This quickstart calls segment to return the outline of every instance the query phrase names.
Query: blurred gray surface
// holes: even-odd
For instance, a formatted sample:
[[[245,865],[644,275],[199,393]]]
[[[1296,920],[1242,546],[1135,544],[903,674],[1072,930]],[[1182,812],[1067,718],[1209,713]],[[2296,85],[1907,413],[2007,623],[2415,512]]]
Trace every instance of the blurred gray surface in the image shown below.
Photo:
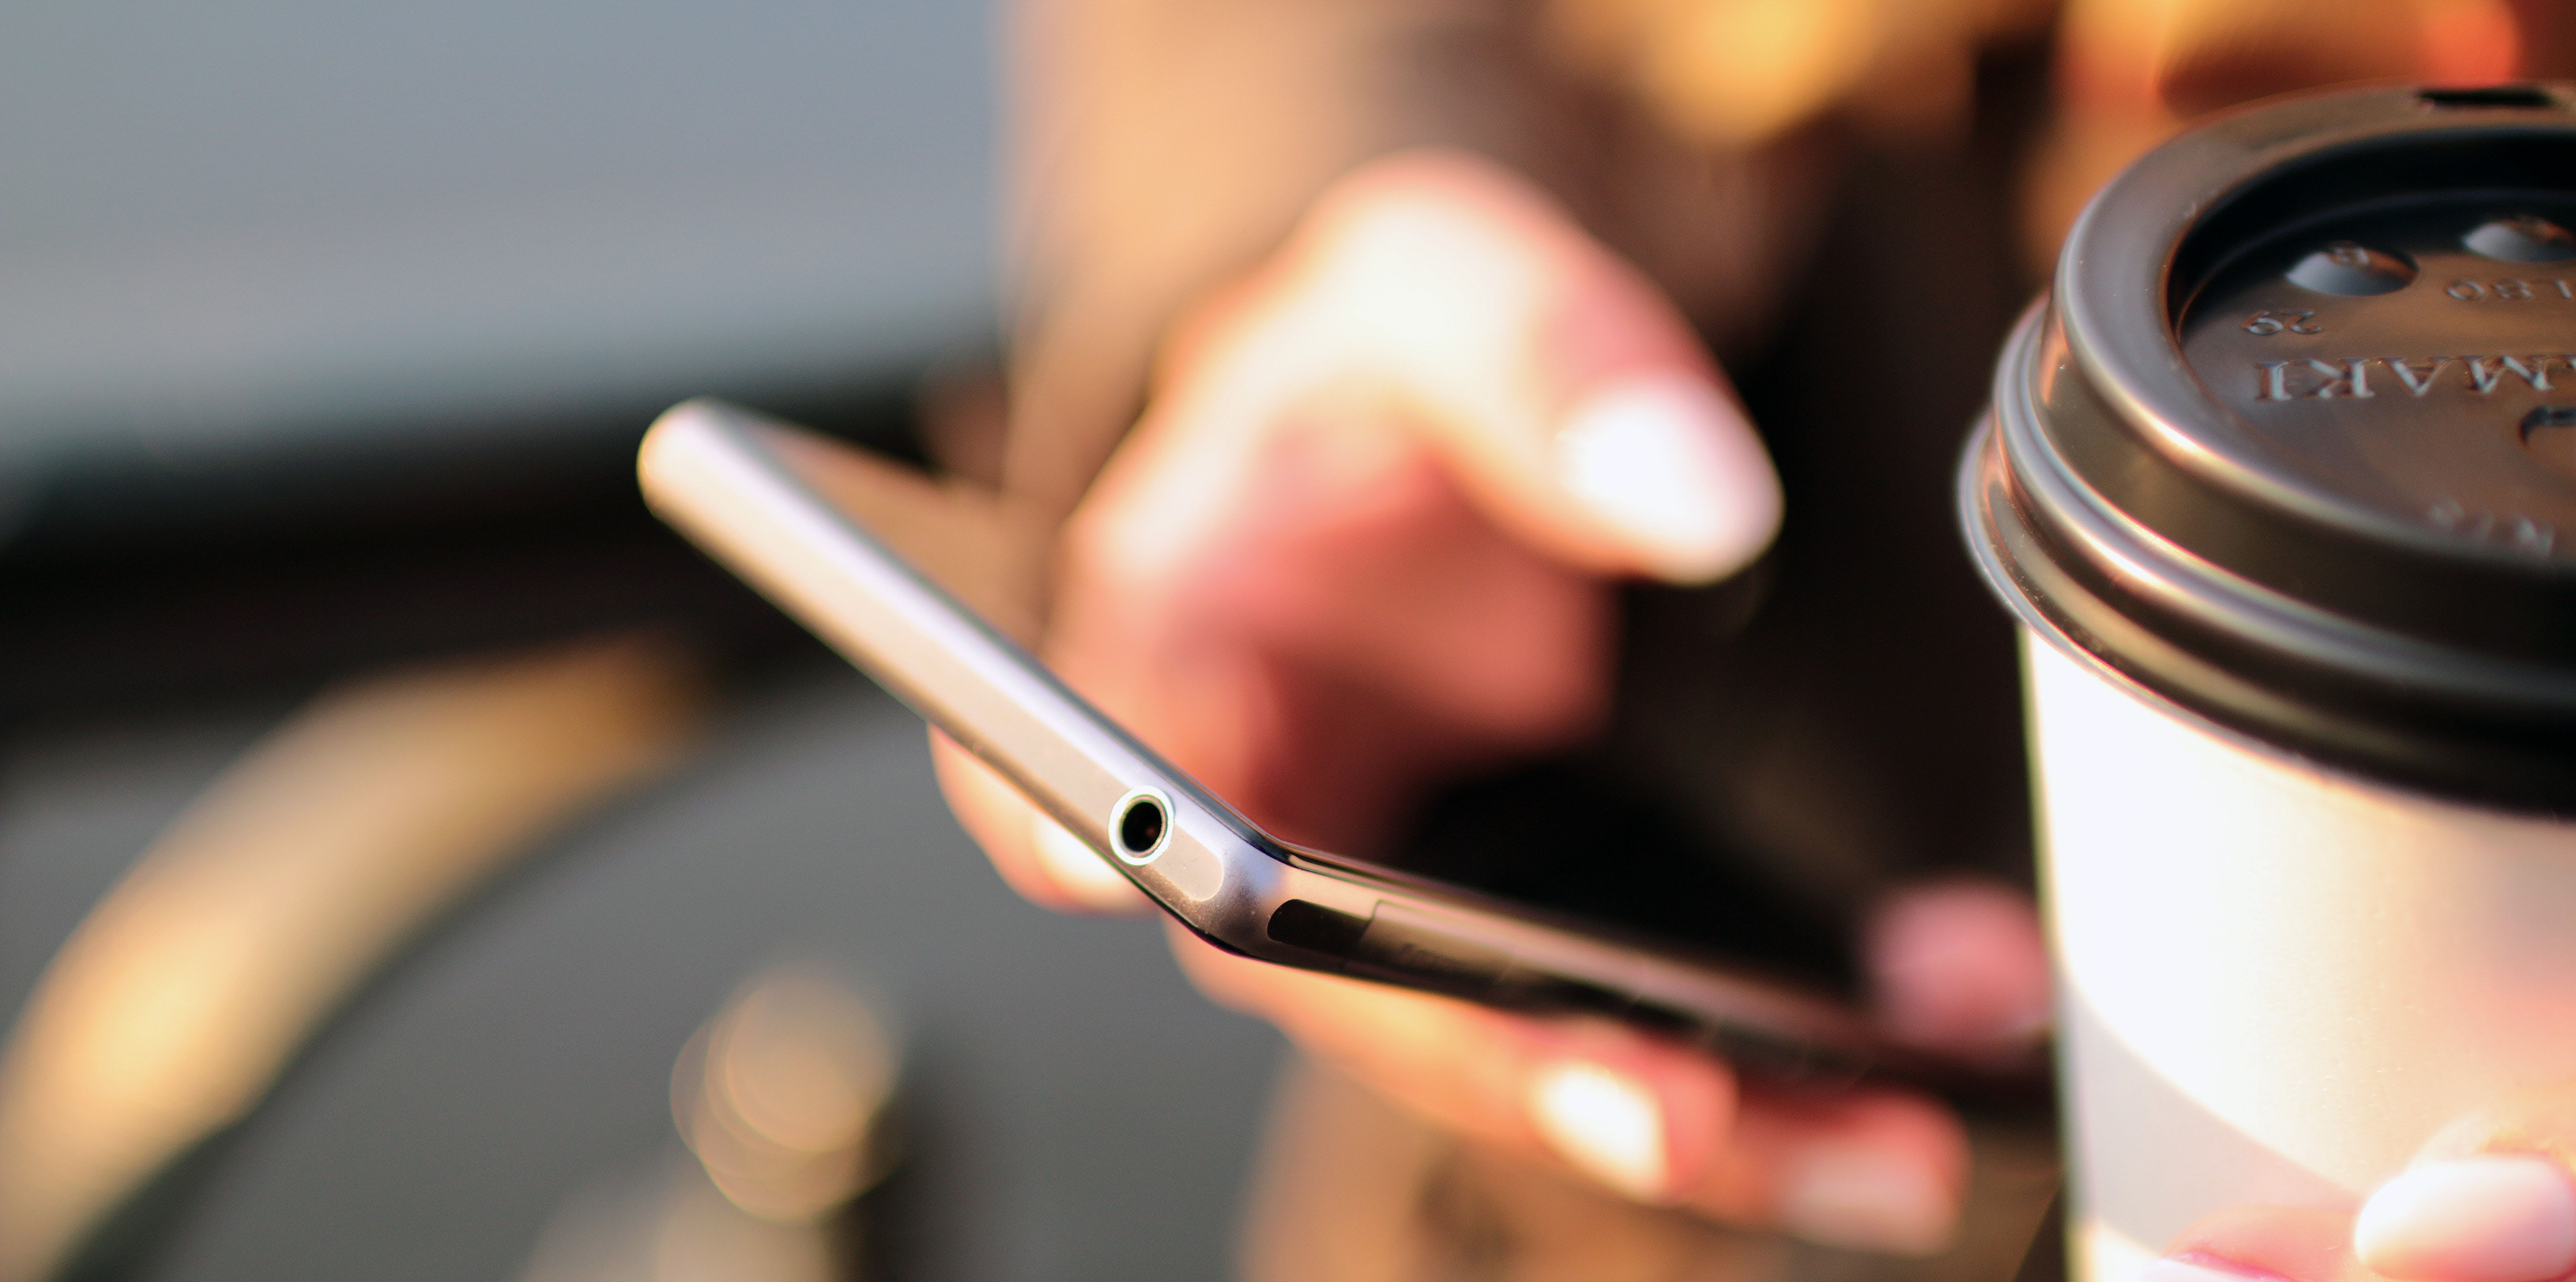
[[[0,467],[87,446],[194,444],[244,435],[356,431],[684,395],[703,388],[833,382],[983,339],[991,330],[993,90],[987,6],[970,0],[536,0],[453,0],[435,5],[263,0],[174,5],[102,0],[0,7]]]
[[[1037,1279],[1202,1279],[1224,1276],[1245,1174],[1280,1047],[1269,1029],[1215,1008],[1185,987],[1150,922],[1059,919],[1018,902],[959,833],[934,793],[917,721],[852,673],[821,667],[775,684],[732,715],[703,755],[672,778],[572,831],[390,972],[291,1076],[283,1095],[243,1133],[180,1231],[162,1276],[195,1280],[301,1277],[484,1279],[515,1277],[547,1218],[570,1195],[648,1164],[671,1146],[667,1075],[686,1039],[747,973],[785,953],[838,957],[885,986],[910,1033],[926,1112],[922,1201],[925,1277]],[[259,711],[16,745],[0,778],[0,994],[13,1006],[73,915],[266,720]]]

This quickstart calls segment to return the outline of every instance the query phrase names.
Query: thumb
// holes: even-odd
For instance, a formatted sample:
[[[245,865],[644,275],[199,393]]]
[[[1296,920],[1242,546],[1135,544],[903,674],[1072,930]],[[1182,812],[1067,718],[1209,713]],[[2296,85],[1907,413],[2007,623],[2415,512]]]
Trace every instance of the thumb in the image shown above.
[[[1264,416],[1328,389],[1345,394],[1355,386],[1397,402],[1487,517],[1528,544],[1581,568],[1699,583],[1739,570],[1767,544],[1780,521],[1781,493],[1767,455],[1728,386],[1672,303],[1524,180],[1462,153],[1418,152],[1380,161],[1349,176],[1322,197],[1282,254],[1240,295],[1246,306],[1216,309],[1194,333],[1182,335],[1168,368],[1192,371],[1187,383],[1164,389],[1168,412],[1191,417]]]
[[[2356,1255],[2374,1272],[2385,1277],[2433,1282],[2535,1282],[2576,1273],[2576,1110],[2576,1085],[2525,1091],[2452,1123],[2425,1145],[2408,1170],[2374,1191],[2361,1209],[2352,1234]]]

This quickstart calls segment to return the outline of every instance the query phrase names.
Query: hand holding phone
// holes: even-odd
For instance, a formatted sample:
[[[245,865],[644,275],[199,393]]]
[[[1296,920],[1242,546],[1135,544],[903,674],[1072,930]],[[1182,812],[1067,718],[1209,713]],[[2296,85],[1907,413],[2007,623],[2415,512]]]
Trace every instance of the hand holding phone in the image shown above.
[[[1642,533],[1591,511],[1642,447],[1623,437],[1671,429],[1675,398],[1725,410],[1724,392],[1676,317],[1536,197],[1451,171],[1380,174],[1329,207],[1229,314],[1196,330],[1149,414],[1068,529],[1047,647],[1067,679],[1215,787],[1211,797],[1167,787],[1170,802],[1230,815],[1216,795],[1336,857],[1298,850],[1246,823],[1230,855],[1268,861],[1306,888],[1230,921],[1201,912],[1177,883],[1147,886],[1195,932],[1180,951],[1210,991],[1276,1019],[1305,1045],[1463,1133],[1569,1162],[1625,1192],[1848,1243],[1917,1248],[1940,1232],[1955,1201],[1963,1161],[1955,1124],[1924,1099],[1873,1089],[1822,1097],[1766,1084],[1809,1063],[1830,1081],[1880,1048],[1849,1014],[1445,887],[1417,885],[1370,864],[1420,781],[1582,734],[1607,695],[1608,574],[1712,574],[1757,546],[1768,515],[1749,539],[1651,510],[1689,476],[1648,476]],[[1355,342],[1323,331],[1413,297],[1413,312],[1476,289],[1477,333]],[[962,815],[1007,863],[1012,834],[1047,830],[1021,797],[1044,794],[1024,773],[1003,787],[951,787]],[[1646,333],[1603,369],[1542,345],[1559,312],[1625,312]],[[1079,804],[1046,807],[1081,844],[1108,852],[1135,778]],[[1292,967],[1354,972],[1532,1009],[1613,1011],[1627,1021],[1542,1019]],[[1868,1159],[1878,1207],[1828,1212],[1815,1180],[1856,1171]],[[1742,1078],[1674,1032],[1741,1033],[1761,1076]],[[1612,419],[1550,435],[1569,402]],[[1447,225],[1465,232],[1418,254],[1393,251]],[[1281,929],[1269,929],[1290,898],[1321,909]],[[1740,420],[1705,417],[1695,431],[1744,433]],[[1121,874],[1150,882],[1151,866],[1121,864]],[[1663,428],[1616,420],[1662,412]]]

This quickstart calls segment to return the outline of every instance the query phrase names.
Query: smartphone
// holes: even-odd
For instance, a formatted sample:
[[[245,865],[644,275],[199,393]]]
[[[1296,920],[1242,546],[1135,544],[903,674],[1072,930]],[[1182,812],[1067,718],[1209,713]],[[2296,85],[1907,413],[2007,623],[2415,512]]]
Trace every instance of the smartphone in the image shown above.
[[[1885,1044],[1845,999],[1602,920],[1389,864],[1363,862],[1291,844],[1262,830],[1060,682],[1028,652],[893,550],[902,535],[866,508],[866,488],[828,474],[832,458],[859,452],[740,407],[698,398],[665,412],[643,441],[638,470],[648,503],[668,521],[1000,774],[1192,932],[1223,949],[1271,963],[1384,982],[1538,1014],[1590,1013],[1628,1020],[1701,1044],[1764,1079],[1833,1085],[1882,1074],[1938,1079],[1952,1074]],[[1688,891],[1658,879],[1654,859],[1634,860],[1632,893],[1669,900]],[[1472,836],[1446,866],[1470,866],[1478,856]]]

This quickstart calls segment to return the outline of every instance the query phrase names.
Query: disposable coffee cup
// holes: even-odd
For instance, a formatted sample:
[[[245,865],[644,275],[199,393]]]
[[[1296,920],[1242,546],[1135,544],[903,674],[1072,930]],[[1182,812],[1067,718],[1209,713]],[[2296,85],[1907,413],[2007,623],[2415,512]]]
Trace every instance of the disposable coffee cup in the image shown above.
[[[2201,126],[2142,158],[2098,195],[2070,236],[2051,290],[2010,339],[1959,486],[1974,554],[2021,627],[2066,1096],[2070,1259],[2080,1279],[2122,1282],[2201,1216],[2241,1203],[2352,1207],[2451,1118],[2522,1088],[2576,1082],[2576,562],[2576,90],[2553,84],[2466,92],[2388,88],[2289,99]]]

